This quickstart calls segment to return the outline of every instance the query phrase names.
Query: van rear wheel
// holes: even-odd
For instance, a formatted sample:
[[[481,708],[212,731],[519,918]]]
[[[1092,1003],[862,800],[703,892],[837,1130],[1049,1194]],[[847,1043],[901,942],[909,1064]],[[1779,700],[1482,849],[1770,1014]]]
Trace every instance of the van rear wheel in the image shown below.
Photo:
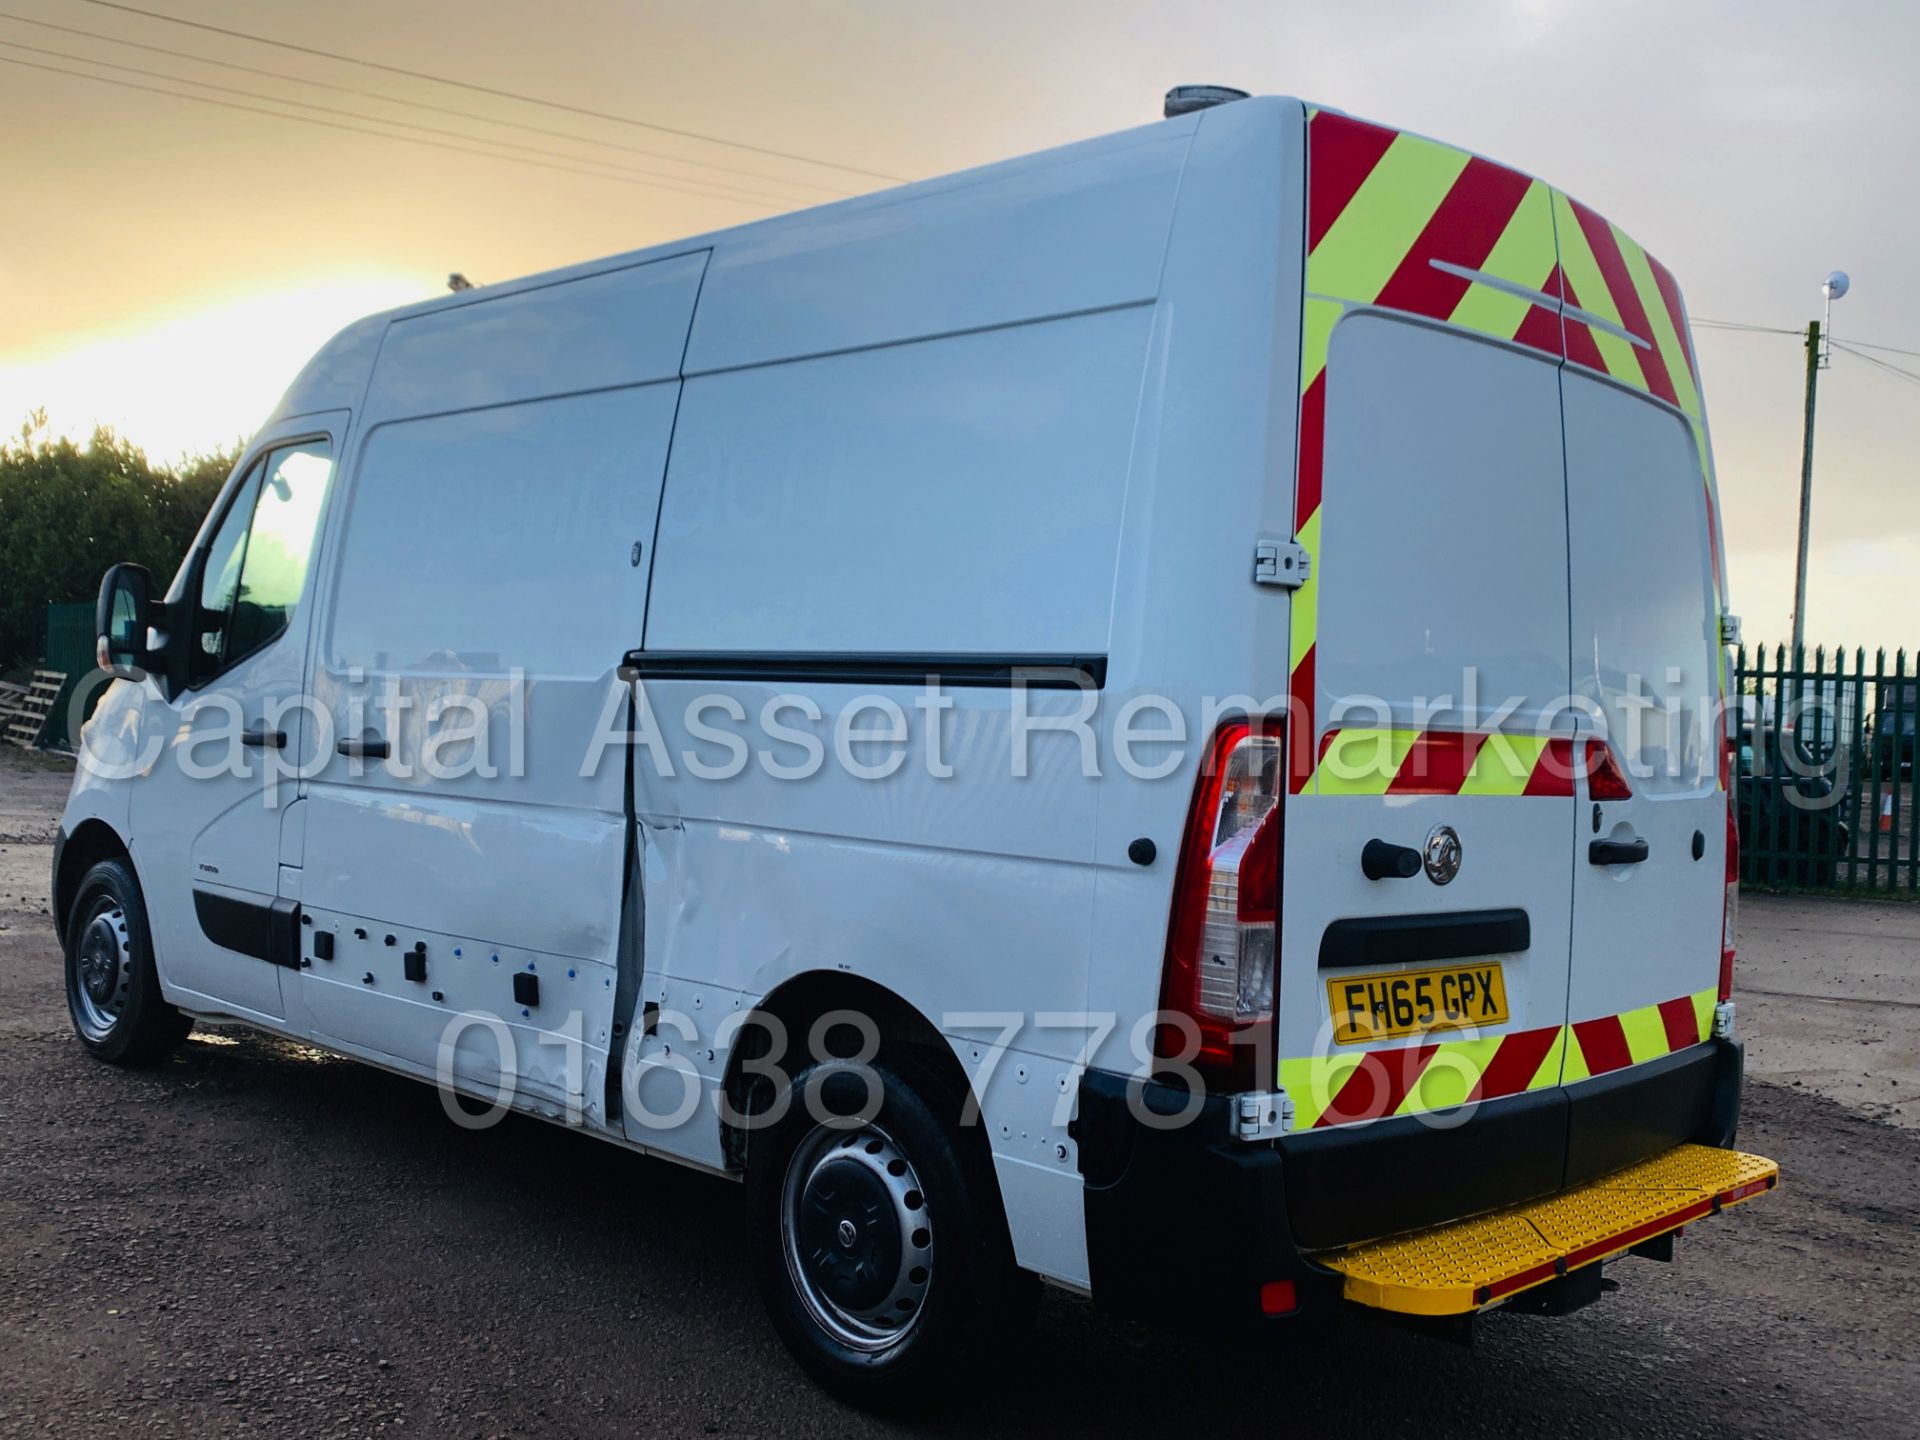
[[[164,1000],[158,983],[143,898],[130,866],[119,858],[97,862],[81,880],[66,931],[65,979],[70,1016],[80,1040],[92,1054],[113,1064],[140,1065],[163,1059],[182,1042],[191,1029],[191,1019]]]
[[[775,1328],[798,1361],[825,1389],[864,1409],[899,1410],[934,1399],[970,1368],[967,1363],[1031,1316],[1038,1282],[1015,1267],[983,1138],[957,1130],[958,1106],[925,1079],[910,1080],[882,1060],[868,1067],[836,1061],[810,1068],[795,1079],[785,1115],[751,1136],[747,1180],[751,1248],[758,1285]]]

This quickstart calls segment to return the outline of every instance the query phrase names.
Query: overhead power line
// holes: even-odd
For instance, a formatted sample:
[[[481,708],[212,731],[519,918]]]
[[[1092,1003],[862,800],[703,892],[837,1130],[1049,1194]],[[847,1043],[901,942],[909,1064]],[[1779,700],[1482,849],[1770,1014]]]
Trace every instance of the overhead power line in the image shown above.
[[[1698,318],[1691,318],[1690,325],[1695,328],[1774,334],[1803,338],[1806,333],[1804,328],[1778,327],[1751,323]],[[1916,358],[1920,358],[1920,349],[1905,348],[1856,340],[1849,341],[1844,347],[1838,340],[1830,340],[1838,348],[1873,350]]]
[[[67,60],[175,84],[185,85],[272,104],[287,105],[324,114],[407,129],[442,137],[517,150],[554,159],[604,167],[612,172],[648,178],[666,183],[660,187],[709,198],[743,199],[776,206],[795,203],[788,197],[748,190],[722,182],[667,174],[523,144],[359,112],[209,82],[0,39],[0,46],[45,57]]]
[[[550,128],[336,83],[244,64],[1,11],[1,19],[126,48],[284,82],[572,142],[608,148],[641,157],[844,197],[858,192],[813,181],[795,179],[706,160],[696,160],[579,133]],[[686,176],[687,181],[702,183],[699,176]]]
[[[1691,316],[1689,322],[1692,328],[1714,329],[1732,331],[1800,336],[1804,334],[1804,330],[1741,322],[1717,320]]]
[[[0,63],[186,101],[441,150],[568,173],[591,178],[658,189],[680,190],[684,187],[609,172],[559,164],[550,161],[465,146],[330,120],[200,95],[188,94],[155,86],[0,55]],[[684,190],[708,198],[747,204],[757,203],[733,194]]]
[[[153,20],[424,81],[642,129],[896,183],[905,183],[903,177],[796,153],[710,135],[468,81],[415,70],[154,11],[113,0],[84,0],[84,3]]]
[[[1856,358],[1914,384],[1920,384],[1920,372],[1912,371],[1865,353],[1851,345],[1836,340],[1831,342],[1832,348],[1844,351]]]
[[[1906,356],[1920,358],[1920,350],[1876,344],[1869,342],[1855,340],[1848,342],[1850,346]]]

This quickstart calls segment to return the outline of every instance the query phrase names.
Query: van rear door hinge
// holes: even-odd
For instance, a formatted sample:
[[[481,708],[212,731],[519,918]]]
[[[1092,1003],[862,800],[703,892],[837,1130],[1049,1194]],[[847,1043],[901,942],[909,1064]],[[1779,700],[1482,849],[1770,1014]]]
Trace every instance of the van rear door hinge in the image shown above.
[[[1299,589],[1311,575],[1311,556],[1296,540],[1267,536],[1256,538],[1253,578],[1255,583],[1275,586],[1289,590]]]

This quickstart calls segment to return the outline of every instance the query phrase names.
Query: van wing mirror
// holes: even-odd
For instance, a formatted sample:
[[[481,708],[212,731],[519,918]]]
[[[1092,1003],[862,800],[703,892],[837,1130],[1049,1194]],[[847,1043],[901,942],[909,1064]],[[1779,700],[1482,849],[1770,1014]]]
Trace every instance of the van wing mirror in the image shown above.
[[[151,591],[151,574],[144,566],[122,562],[109,568],[103,577],[96,608],[96,656],[99,667],[120,678],[136,678],[151,667],[148,629],[155,619]]]

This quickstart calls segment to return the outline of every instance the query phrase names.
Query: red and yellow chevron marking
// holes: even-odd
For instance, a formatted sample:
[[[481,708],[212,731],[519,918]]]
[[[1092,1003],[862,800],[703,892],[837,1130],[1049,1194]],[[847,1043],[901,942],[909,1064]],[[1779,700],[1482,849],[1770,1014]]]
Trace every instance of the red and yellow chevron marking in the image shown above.
[[[1575,1082],[1685,1049],[1709,1038],[1717,991],[1706,990],[1617,1015],[1478,1038],[1434,1041],[1400,1048],[1283,1059],[1277,1077],[1295,1106],[1295,1127],[1308,1129],[1439,1110]]]
[[[1537,735],[1427,730],[1333,728],[1322,737],[1319,756],[1303,791],[1324,795],[1469,795],[1570,798],[1575,794],[1574,781],[1581,768],[1572,739]]]
[[[1718,523],[1717,489],[1707,437],[1703,393],[1683,300],[1673,274],[1625,233],[1585,205],[1556,190],[1553,199],[1560,257],[1566,360],[1643,391],[1678,408],[1688,420],[1700,462],[1715,586],[1721,614],[1726,613],[1726,591]],[[1725,656],[1722,652],[1718,679],[1722,703],[1726,695]],[[1620,328],[1628,339],[1586,319],[1591,315]],[[1720,789],[1729,783],[1723,754]]]
[[[1707,990],[1618,1014],[1572,1023],[1573,1042],[1567,1046],[1563,1083],[1571,1083],[1658,1058],[1709,1038],[1718,991]]]
[[[1307,149],[1307,257],[1302,332],[1295,537],[1318,562],[1321,546],[1326,365],[1331,331],[1346,309],[1360,304],[1420,315],[1524,346],[1627,383],[1683,412],[1695,433],[1712,527],[1718,514],[1698,374],[1681,297],[1670,272],[1604,218],[1542,182],[1458,149],[1329,111],[1309,110]],[[1315,656],[1320,566],[1293,595],[1290,646],[1289,788],[1302,794],[1315,771]],[[1719,536],[1711,537],[1716,583],[1725,610]]]
[[[1555,295],[1540,292],[1553,281],[1557,264],[1551,191],[1542,183],[1466,152],[1331,112],[1312,112],[1308,129],[1307,258],[1295,536],[1311,554],[1319,554],[1327,350],[1332,328],[1349,304],[1373,305],[1425,316],[1535,348],[1557,358],[1565,355]],[[1313,771],[1314,651],[1317,634],[1317,581],[1311,577],[1292,597],[1290,710],[1301,733],[1290,737],[1290,787],[1298,794]],[[1506,281],[1512,289],[1483,283],[1475,275]]]

